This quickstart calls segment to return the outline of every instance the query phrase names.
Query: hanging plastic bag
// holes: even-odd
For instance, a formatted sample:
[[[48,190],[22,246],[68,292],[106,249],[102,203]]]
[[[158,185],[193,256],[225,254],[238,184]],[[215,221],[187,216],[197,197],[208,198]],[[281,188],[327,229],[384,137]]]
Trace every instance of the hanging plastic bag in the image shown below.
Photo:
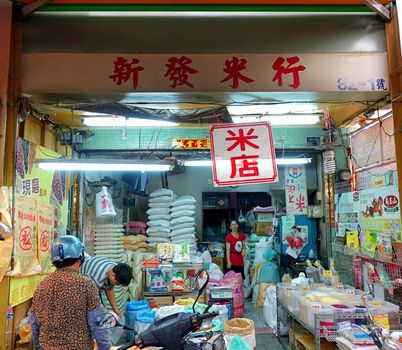
[[[107,186],[103,186],[101,191],[96,194],[96,217],[112,217],[116,216],[116,212],[113,203],[113,201],[110,195],[107,190]]]
[[[252,349],[248,343],[241,337],[237,335],[235,335],[230,345],[229,350],[252,350]]]
[[[246,226],[250,227],[254,227],[255,219],[253,210],[249,210],[246,214],[245,216],[245,220]]]
[[[240,223],[244,223],[246,222],[246,218],[244,216],[242,212],[242,210],[240,210],[240,213],[237,220],[240,225]]]

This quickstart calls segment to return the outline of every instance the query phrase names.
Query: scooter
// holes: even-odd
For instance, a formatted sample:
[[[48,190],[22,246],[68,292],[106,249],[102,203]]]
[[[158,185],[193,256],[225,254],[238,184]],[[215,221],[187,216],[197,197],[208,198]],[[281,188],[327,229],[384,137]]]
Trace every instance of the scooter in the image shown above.
[[[207,285],[209,278],[207,274],[207,280],[199,291],[196,299],[193,305],[193,313],[178,313],[162,318],[140,334],[136,334],[132,341],[119,347],[117,350],[126,350],[136,346],[141,349],[151,346],[157,347],[161,347],[165,350],[198,350],[202,349],[215,350],[226,350],[225,344],[222,333],[207,332],[201,337],[198,335],[194,337],[190,334],[200,328],[203,320],[215,317],[220,314],[217,312],[206,312],[199,314],[195,312],[195,304]],[[99,314],[95,319],[95,326],[102,329],[116,327],[122,327],[127,330],[134,330],[133,327],[120,324],[113,314],[107,313]],[[201,272],[196,276],[198,277]]]
[[[370,312],[370,310],[367,304],[367,296],[371,293],[367,293],[362,296],[363,305],[365,306],[367,314],[366,318],[367,326],[365,327],[358,325],[353,325],[358,328],[370,336],[377,347],[382,350],[391,350],[402,349],[402,345],[399,341],[399,337],[402,333],[400,332],[394,332],[399,334],[397,339],[392,339],[392,335],[388,334],[384,334],[383,329],[379,326],[374,323],[373,318]]]
[[[166,350],[180,350],[178,349],[188,350],[205,349],[201,344],[197,344],[197,341],[191,341],[187,339],[190,333],[199,329],[203,320],[217,316],[219,313],[214,312],[201,315],[196,313],[177,313],[166,317],[153,324],[147,329],[140,334],[136,334],[132,341],[119,347],[117,350],[126,350],[136,346],[141,349],[151,346],[158,347],[162,347]],[[129,326],[123,325],[118,322],[114,315],[106,313],[100,315],[95,318],[95,325],[99,328],[110,328],[120,326],[127,330],[134,330],[134,328]],[[210,349],[224,349],[224,347],[219,347],[213,345]],[[214,335],[206,333],[206,339]],[[224,346],[224,341],[216,340]]]

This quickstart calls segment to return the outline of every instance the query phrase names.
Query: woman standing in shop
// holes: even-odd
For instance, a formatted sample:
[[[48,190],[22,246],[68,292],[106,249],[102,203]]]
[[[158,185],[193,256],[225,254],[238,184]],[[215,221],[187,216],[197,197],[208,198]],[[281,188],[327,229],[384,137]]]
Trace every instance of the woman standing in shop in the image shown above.
[[[230,226],[231,232],[225,237],[226,249],[226,259],[227,269],[242,274],[244,280],[244,264],[243,257],[245,254],[245,247],[244,242],[246,237],[243,233],[239,232],[238,233],[239,225],[236,220],[232,220]]]

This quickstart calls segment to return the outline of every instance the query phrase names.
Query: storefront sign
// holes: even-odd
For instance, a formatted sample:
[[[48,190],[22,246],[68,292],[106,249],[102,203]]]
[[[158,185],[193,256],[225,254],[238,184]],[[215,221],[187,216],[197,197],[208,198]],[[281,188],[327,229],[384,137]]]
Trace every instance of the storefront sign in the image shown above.
[[[305,166],[301,165],[291,165],[285,167],[285,188],[286,206],[286,210],[287,214],[302,215],[307,215],[308,198],[307,194],[306,175],[306,171]]]
[[[171,55],[161,54],[136,54],[128,53],[114,54],[29,53],[23,54],[22,65],[22,90],[27,93],[44,93],[50,91],[56,93],[77,92],[132,92],[219,91],[303,91],[342,91],[346,92],[363,91],[388,91],[388,76],[386,54],[380,53],[293,54],[184,54]]]
[[[172,142],[172,148],[177,149],[210,149],[210,142],[208,138],[185,138],[181,139],[173,139]]]
[[[270,124],[263,122],[258,123],[238,124],[214,124],[210,129],[212,168],[215,186],[225,186],[245,184],[264,183],[277,181],[277,168],[275,158],[275,152],[272,140],[272,132]]]

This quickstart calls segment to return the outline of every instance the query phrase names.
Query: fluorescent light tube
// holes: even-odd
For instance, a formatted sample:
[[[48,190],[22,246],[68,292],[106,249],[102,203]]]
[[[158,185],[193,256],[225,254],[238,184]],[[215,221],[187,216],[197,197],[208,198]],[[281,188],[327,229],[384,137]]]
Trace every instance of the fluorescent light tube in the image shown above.
[[[212,166],[212,161],[210,160],[186,160],[184,163],[185,166],[194,167]]]
[[[293,165],[306,164],[311,163],[311,158],[276,158],[276,164],[279,165]],[[184,163],[185,166],[195,167],[200,166],[198,167],[205,166],[212,166],[212,160],[186,160]]]
[[[142,161],[135,160],[131,161],[97,160],[52,160],[46,159],[36,161],[37,166],[42,169],[55,171],[55,170],[78,171],[168,171],[172,169],[173,165],[171,162],[165,161],[160,161],[156,162],[151,160],[150,161],[140,160]]]
[[[256,122],[267,121],[271,123],[271,125],[312,125],[317,124],[320,120],[320,115],[316,114],[286,114],[282,115],[273,115],[251,116],[232,116],[233,123],[245,123]]]
[[[279,165],[298,165],[311,163],[311,158],[276,158],[276,164]]]
[[[162,120],[143,119],[137,118],[113,117],[83,117],[83,124],[88,126],[95,127],[144,127],[148,126],[153,127],[172,126],[176,126],[181,125],[178,123]]]

